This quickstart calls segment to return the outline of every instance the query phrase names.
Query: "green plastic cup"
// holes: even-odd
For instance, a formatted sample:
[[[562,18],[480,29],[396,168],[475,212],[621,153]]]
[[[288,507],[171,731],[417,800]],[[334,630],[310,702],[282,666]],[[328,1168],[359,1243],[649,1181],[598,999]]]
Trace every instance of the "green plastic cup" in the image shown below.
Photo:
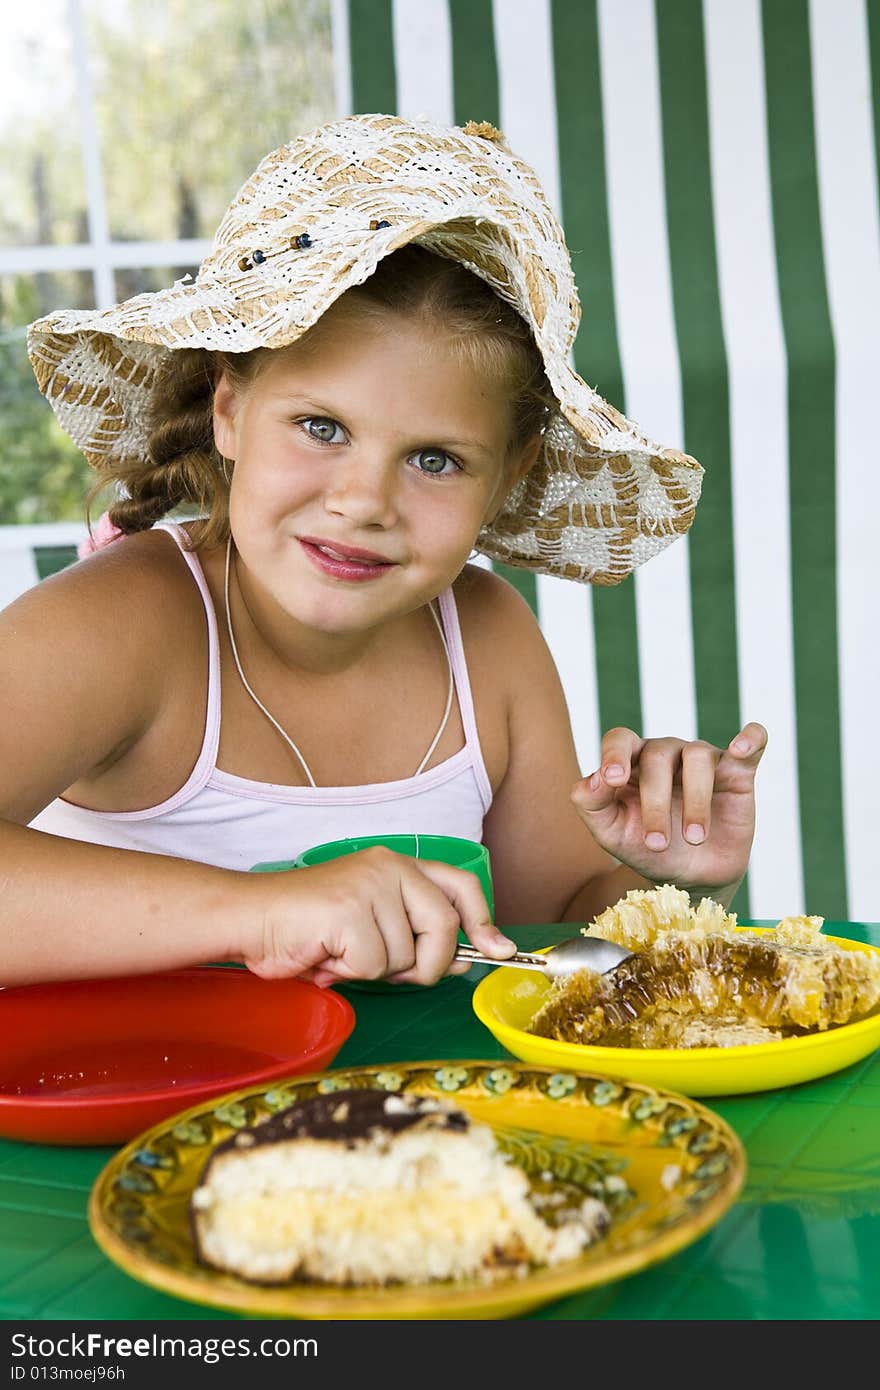
[[[490,919],[494,922],[494,897],[489,852],[484,845],[467,839],[438,835],[410,833],[351,837],[314,846],[293,860],[265,862],[253,866],[251,872],[274,872],[314,866],[379,845],[414,858],[439,861],[475,873],[480,883],[489,909]],[[419,985],[397,985],[382,981],[348,981],[345,986],[365,991],[391,993],[407,989],[421,989]],[[458,937],[463,943],[468,940],[461,930]],[[444,977],[441,983],[454,977]]]
[[[435,860],[475,873],[479,879],[491,916],[494,921],[494,898],[488,849],[483,845],[467,839],[436,835],[399,834],[348,838],[316,846],[301,854],[294,862],[297,867],[315,866],[378,845],[384,846],[398,853],[419,859]]]

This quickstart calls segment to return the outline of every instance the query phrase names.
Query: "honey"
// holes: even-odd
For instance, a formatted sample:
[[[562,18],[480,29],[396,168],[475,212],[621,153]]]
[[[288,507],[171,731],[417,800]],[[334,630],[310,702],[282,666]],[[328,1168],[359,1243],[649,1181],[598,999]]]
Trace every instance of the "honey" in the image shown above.
[[[596,919],[583,933],[617,941],[635,953],[605,976],[586,969],[556,984],[531,1023],[530,1032],[562,1041],[588,1045],[661,1048],[743,1045],[818,1032],[864,1017],[880,1004],[880,957],[846,949],[821,934],[822,918],[785,918],[771,935],[734,929],[737,919],[707,898],[694,910],[686,893],[669,885],[647,892],[634,892]]]

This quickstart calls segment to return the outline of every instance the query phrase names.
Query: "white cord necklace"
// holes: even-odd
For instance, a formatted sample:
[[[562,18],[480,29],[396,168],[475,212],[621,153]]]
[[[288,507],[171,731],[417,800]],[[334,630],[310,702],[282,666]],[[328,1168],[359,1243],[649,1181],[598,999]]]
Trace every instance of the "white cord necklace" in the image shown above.
[[[294,742],[257,696],[245,677],[240,660],[233,630],[229,598],[229,587],[231,552],[231,535],[227,542],[225,563],[224,598],[226,622],[230,645],[237,671],[245,689],[253,701],[289,746],[299,761],[311,787],[317,785],[303,755]],[[432,604],[428,604],[429,610],[437,628],[446,654],[449,676],[447,698],[443,718],[432,742],[414,775],[419,775],[424,769],[439,742],[448,720],[454,692],[454,681],[452,665],[445,634]]]

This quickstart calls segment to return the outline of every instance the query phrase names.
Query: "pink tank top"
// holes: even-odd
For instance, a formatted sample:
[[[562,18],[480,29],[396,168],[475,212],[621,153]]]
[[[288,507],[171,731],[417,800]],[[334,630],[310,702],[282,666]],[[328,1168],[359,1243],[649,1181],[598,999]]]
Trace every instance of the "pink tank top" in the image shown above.
[[[258,863],[291,860],[312,846],[346,837],[399,833],[442,834],[482,841],[483,821],[493,797],[480,746],[453,590],[443,591],[438,600],[465,737],[465,746],[448,759],[410,778],[375,784],[341,787],[295,787],[256,782],[222,771],[216,765],[221,720],[220,659],[216,614],[198,556],[184,548],[182,531],[173,523],[160,523],[157,527],[173,535],[201,593],[206,613],[209,642],[207,715],[200,755],[186,783],[171,797],[152,808],[125,812],[92,811],[57,798],[31,821],[31,827],[64,837],[121,848],[164,854],[238,870],[247,870]]]

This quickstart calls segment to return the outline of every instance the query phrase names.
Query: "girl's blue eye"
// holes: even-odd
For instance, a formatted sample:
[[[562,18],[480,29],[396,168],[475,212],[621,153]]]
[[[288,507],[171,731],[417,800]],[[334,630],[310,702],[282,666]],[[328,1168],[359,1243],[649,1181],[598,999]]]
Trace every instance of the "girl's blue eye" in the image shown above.
[[[320,443],[338,443],[342,440],[336,437],[338,431],[340,436],[344,439],[344,433],[336,421],[326,417],[309,417],[301,422],[309,436]]]
[[[449,472],[461,468],[452,456],[440,449],[434,448],[427,448],[419,451],[411,457],[420,471],[433,476],[445,475]],[[451,469],[447,469],[447,465],[451,465]]]

